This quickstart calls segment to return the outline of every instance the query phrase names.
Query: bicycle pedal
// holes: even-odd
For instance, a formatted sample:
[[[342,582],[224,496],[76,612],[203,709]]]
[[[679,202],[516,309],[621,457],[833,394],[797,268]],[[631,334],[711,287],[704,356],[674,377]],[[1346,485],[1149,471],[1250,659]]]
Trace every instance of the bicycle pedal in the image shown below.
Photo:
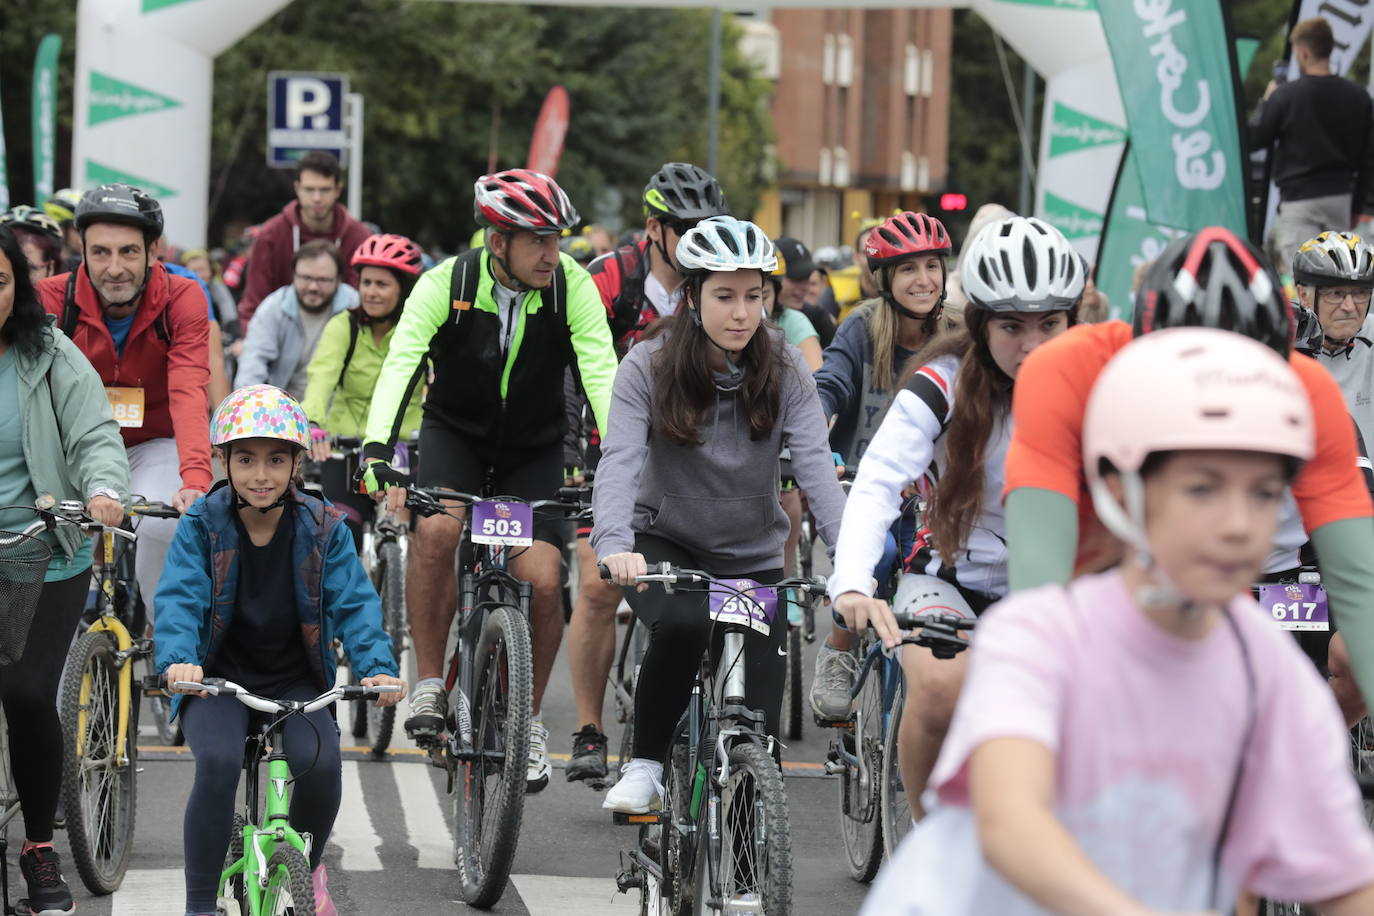
[[[853,716],[837,719],[823,717],[813,712],[813,721],[816,726],[822,728],[841,728],[852,729],[855,724]]]
[[[650,824],[657,824],[663,822],[662,812],[632,813],[612,811],[613,821],[616,825],[628,826],[632,825],[636,826]]]

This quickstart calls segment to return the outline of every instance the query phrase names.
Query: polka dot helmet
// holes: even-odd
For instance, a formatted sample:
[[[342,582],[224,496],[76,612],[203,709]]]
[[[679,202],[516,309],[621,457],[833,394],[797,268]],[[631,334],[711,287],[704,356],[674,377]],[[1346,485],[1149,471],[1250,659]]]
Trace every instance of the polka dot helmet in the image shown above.
[[[211,445],[218,446],[249,438],[263,438],[283,440],[305,449],[309,446],[309,430],[307,417],[301,405],[287,392],[274,386],[259,384],[241,388],[231,393],[216,409],[211,420]]]

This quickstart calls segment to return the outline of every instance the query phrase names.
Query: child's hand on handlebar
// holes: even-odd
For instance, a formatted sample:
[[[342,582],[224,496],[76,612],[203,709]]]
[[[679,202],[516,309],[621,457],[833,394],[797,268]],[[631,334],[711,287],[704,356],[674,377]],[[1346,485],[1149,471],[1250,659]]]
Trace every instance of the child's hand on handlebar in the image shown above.
[[[856,591],[846,591],[834,599],[834,608],[843,618],[848,628],[857,632],[871,626],[887,648],[893,648],[900,644],[902,636],[890,607],[886,601],[870,597]]]
[[[622,586],[634,586],[636,577],[648,574],[648,568],[644,557],[641,553],[627,552],[607,556],[600,561],[601,565],[605,566],[610,574],[610,581],[614,584]],[[637,591],[644,591],[648,586],[644,582],[637,586]]]
[[[178,663],[169,666],[164,674],[168,692],[173,693],[184,693],[207,698],[208,693],[204,691],[199,692],[177,688],[173,685],[179,681],[200,683],[204,677],[203,669],[198,665],[186,663]]]
[[[399,691],[380,694],[376,697],[376,705],[381,706],[389,706],[396,705],[407,694],[407,683],[402,679],[388,675],[376,675],[361,680],[360,684],[365,687],[389,685],[396,685],[400,687]]]

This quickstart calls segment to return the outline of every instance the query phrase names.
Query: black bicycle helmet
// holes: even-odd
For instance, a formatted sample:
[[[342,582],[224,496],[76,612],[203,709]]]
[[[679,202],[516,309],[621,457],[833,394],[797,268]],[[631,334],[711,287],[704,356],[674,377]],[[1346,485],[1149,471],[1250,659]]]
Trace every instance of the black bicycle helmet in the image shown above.
[[[164,225],[163,215],[159,203],[140,188],[121,183],[113,183],[99,186],[87,192],[77,206],[75,214],[75,223],[77,230],[83,233],[89,226],[96,223],[116,223],[133,226],[142,230],[147,239],[154,240],[162,236]]]
[[[1135,336],[1170,327],[1199,326],[1234,331],[1261,342],[1286,358],[1291,351],[1296,331],[1294,309],[1282,293],[1281,285],[1257,248],[1222,226],[1213,226],[1173,241],[1147,272],[1137,299],[1133,320]]]
[[[724,195],[717,180],[704,170],[692,164],[677,162],[665,163],[653,176],[644,190],[644,207],[646,217],[691,221],[730,214]]]

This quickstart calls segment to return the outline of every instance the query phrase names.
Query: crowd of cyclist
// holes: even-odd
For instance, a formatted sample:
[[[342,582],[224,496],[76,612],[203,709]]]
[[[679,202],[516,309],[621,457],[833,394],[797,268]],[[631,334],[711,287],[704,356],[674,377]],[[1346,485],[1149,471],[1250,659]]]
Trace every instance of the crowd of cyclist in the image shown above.
[[[552,178],[517,168],[475,182],[476,245],[437,264],[408,237],[368,231],[340,206],[338,163],[312,153],[297,168],[295,201],[257,230],[246,260],[217,272],[207,251],[169,252],[158,202],[127,184],[66,192],[0,220],[0,505],[79,497],[97,522],[119,524],[131,494],[172,503],[184,518],[140,527],[137,580],[153,607],[158,669],[173,683],[226,676],[254,691],[300,700],[332,684],[336,639],[365,684],[401,684],[373,589],[355,552],[375,500],[400,511],[409,485],[540,500],[592,479],[593,520],[576,543],[581,575],[567,640],[579,722],[565,776],[603,786],[610,778],[603,710],[622,596],[649,635],[636,695],[633,749],[603,807],[638,814],[663,805],[663,764],[698,661],[714,637],[702,597],[636,583],[657,562],[767,583],[789,575],[800,517],[808,510],[835,563],[829,586],[835,625],[819,654],[809,701],[818,722],[849,719],[856,644],[868,627],[899,657],[909,693],[900,724],[900,768],[917,826],[867,900],[868,913],[1226,912],[1259,896],[1317,902],[1330,915],[1374,909],[1374,841],[1361,816],[1344,734],[1374,696],[1374,512],[1365,443],[1374,432],[1373,246],[1346,232],[1326,232],[1301,247],[1291,266],[1296,304],[1255,247],[1218,227],[1179,238],[1140,276],[1132,322],[1104,321],[1085,261],[1053,226],[1008,212],[988,213],[960,247],[937,218],[907,211],[866,224],[855,242],[856,296],[837,295],[804,245],[732,216],[716,179],[689,163],[666,163],[645,187],[643,235],[595,256],[572,202]],[[25,821],[23,913],[68,914],[74,906],[51,844],[58,789],[52,769],[24,765],[62,753],[54,702],[61,659],[84,605],[92,553],[81,539],[57,532],[36,625],[22,659],[0,676],[14,746],[52,750],[13,758]],[[197,766],[184,826],[188,916],[214,913],[248,714],[235,700],[187,690],[175,703]],[[415,741],[434,742],[449,725],[444,668],[464,510],[415,519],[404,591],[417,673],[405,727]],[[534,679],[526,791],[541,791],[553,775],[541,706],[563,635],[561,525],[542,521],[510,570],[530,585]],[[1331,603],[1332,631],[1297,647],[1247,597],[1253,582],[1289,582],[1316,564]],[[321,856],[341,798],[336,746],[297,785],[291,815],[310,830],[318,912],[334,913]],[[747,702],[777,735],[784,695],[783,625],[746,637]],[[903,641],[893,610],[980,616],[974,649],[947,660]],[[322,714],[287,725],[287,755],[313,761]],[[319,462],[323,499],[299,485],[305,460]],[[780,493],[778,457],[786,448],[798,488]],[[357,461],[333,458],[337,438],[361,440]],[[402,465],[396,446],[418,440],[418,465]],[[1304,778],[1286,772],[1300,752]]]

